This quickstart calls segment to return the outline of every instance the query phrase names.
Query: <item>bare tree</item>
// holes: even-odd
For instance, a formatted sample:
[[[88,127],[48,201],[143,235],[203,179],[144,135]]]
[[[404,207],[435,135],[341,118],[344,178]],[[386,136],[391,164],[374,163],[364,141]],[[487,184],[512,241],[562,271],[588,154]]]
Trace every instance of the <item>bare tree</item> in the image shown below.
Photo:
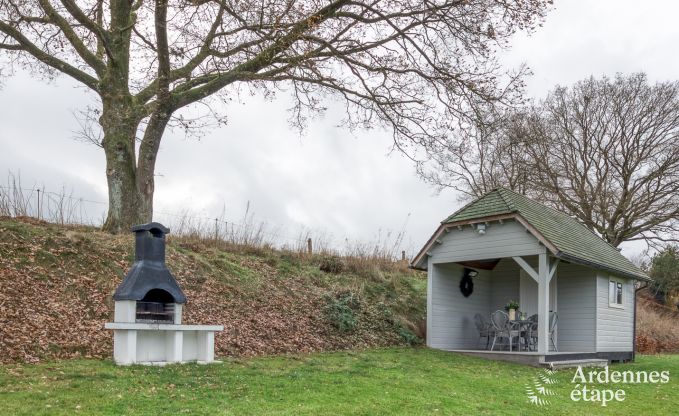
[[[346,124],[350,127],[370,127],[381,124],[393,130],[395,147],[404,151],[430,147],[445,140],[452,121],[469,117],[471,107],[515,100],[521,86],[520,73],[503,73],[494,56],[516,30],[531,30],[543,17],[551,0],[500,1],[496,0],[375,0],[367,1],[269,0],[253,1],[231,0],[0,0],[0,49],[9,64],[28,67],[49,77],[63,73],[82,83],[100,99],[101,107],[96,114],[104,135],[100,140],[90,131],[83,139],[100,143],[106,153],[109,207],[105,229],[116,232],[131,224],[151,220],[155,165],[162,134],[173,121],[184,127],[191,127],[190,120],[181,117],[181,108],[199,103],[214,103],[214,98],[233,99],[243,87],[267,95],[279,90],[289,91],[295,99],[292,123],[303,129],[308,117],[323,111],[322,99],[330,95],[346,102]]]
[[[504,187],[526,194],[531,187],[530,178],[529,156],[525,149],[525,131],[528,119],[527,115],[512,108],[502,110],[496,109],[482,114],[471,123],[461,128],[458,139],[445,142],[437,149],[429,153],[427,158],[417,164],[418,174],[428,182],[436,185],[440,189],[451,188],[459,192],[461,201],[478,197],[495,188]]]
[[[448,152],[434,160],[438,176],[423,168],[422,173],[432,182],[461,189],[468,195],[479,195],[499,185],[509,187],[568,213],[616,247],[624,241],[644,240],[653,245],[661,242],[676,241],[679,228],[679,82],[663,82],[650,85],[645,74],[639,73],[627,76],[619,75],[614,79],[593,77],[579,82],[570,88],[557,87],[544,100],[529,108],[499,116],[493,133],[487,142],[476,140],[474,152]]]

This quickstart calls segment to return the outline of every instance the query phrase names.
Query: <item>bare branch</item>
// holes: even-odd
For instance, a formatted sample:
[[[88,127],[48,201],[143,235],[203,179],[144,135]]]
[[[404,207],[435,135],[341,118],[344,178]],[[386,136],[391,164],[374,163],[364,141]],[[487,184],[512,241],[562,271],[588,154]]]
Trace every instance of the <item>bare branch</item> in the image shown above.
[[[417,162],[430,153],[450,145],[452,135],[476,123],[486,107],[520,102],[525,71],[507,72],[498,64],[497,51],[504,48],[517,30],[531,31],[541,22],[552,1],[548,0],[528,0],[516,2],[489,0],[442,0],[437,2],[413,0],[334,0],[323,2],[304,0],[235,1],[227,0],[170,1],[166,0],[0,0],[0,37],[0,52],[9,54],[11,64],[23,65],[31,54],[44,64],[35,68],[49,76],[62,71],[97,91],[101,102],[102,142],[106,155],[111,204],[107,229],[124,230],[119,222],[123,208],[138,213],[133,221],[142,221],[152,213],[153,170],[163,132],[174,123],[185,128],[194,124],[174,114],[187,106],[200,105],[203,110],[219,100],[231,100],[244,88],[269,97],[282,90],[293,98],[290,121],[293,127],[304,129],[308,119],[326,111],[325,100],[338,100],[344,104],[344,125],[349,129],[383,127],[393,132],[393,147]],[[511,173],[509,164],[497,164],[495,168]],[[645,189],[656,184],[636,184]]]
[[[471,151],[466,147],[451,147],[433,157],[434,164],[431,168],[422,167],[419,172],[430,182],[463,190],[467,195],[478,195],[498,186],[506,186],[531,196],[571,215],[615,246],[624,241],[643,240],[649,243],[675,241],[679,232],[679,82],[668,82],[649,85],[645,74],[619,75],[613,80],[590,78],[577,83],[571,88],[558,87],[536,106],[497,116],[490,131],[487,124],[470,129],[478,148]]]
[[[55,69],[68,75],[81,82],[90,88],[96,91],[98,90],[98,80],[85,72],[45,52],[29,40],[15,28],[0,20],[0,31],[13,39],[21,46],[21,50],[28,53],[41,62]]]

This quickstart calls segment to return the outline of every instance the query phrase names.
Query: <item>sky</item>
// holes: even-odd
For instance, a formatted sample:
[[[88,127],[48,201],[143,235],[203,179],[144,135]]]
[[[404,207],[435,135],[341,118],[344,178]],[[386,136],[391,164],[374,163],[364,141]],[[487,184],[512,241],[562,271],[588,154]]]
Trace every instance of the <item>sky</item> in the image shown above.
[[[207,130],[201,138],[187,137],[179,130],[165,135],[158,157],[155,202],[157,220],[171,223],[182,213],[202,218],[224,217],[228,221],[240,222],[248,205],[256,221],[265,222],[277,240],[292,244],[302,230],[312,230],[334,247],[343,248],[345,241],[369,243],[405,231],[404,249],[413,254],[423,245],[442,220],[462,204],[453,190],[439,193],[417,177],[412,162],[400,154],[390,152],[391,139],[387,131],[349,132],[337,126],[338,115],[332,109],[323,117],[312,122],[303,135],[289,127],[286,99],[267,101],[257,96],[226,108],[228,125]],[[652,81],[676,79],[679,69],[679,55],[674,53],[679,42],[679,27],[674,20],[679,14],[679,3],[674,1],[558,0],[542,26],[530,36],[519,34],[513,39],[511,50],[502,53],[501,60],[508,69],[526,62],[534,74],[527,80],[527,95],[541,98],[557,84],[567,85],[586,77],[645,71]],[[27,73],[18,72],[12,77],[3,77],[0,92],[0,186],[6,182],[7,172],[20,173],[24,187],[42,186],[49,191],[65,189],[68,194],[84,199],[85,216],[94,222],[101,220],[107,199],[104,155],[102,149],[73,140],[78,124],[73,114],[91,103],[83,89],[64,77],[49,83],[32,79]],[[643,248],[638,244],[623,245],[623,253],[631,257]]]

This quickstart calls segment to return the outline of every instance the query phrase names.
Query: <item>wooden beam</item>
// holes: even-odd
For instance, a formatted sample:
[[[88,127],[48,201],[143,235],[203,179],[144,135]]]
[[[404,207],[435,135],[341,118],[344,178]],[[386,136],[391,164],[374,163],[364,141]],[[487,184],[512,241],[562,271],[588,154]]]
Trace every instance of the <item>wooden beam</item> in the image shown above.
[[[539,283],[539,274],[521,257],[516,256],[511,258],[531,277],[537,282]]]
[[[431,256],[430,255],[429,251],[433,243],[433,241],[439,237],[443,231],[443,230],[447,228],[445,224],[441,224],[427,242],[425,246],[420,250],[413,260],[411,264],[415,269],[417,266],[423,259],[425,255]]]
[[[438,239],[436,239],[435,242],[437,244],[441,244],[443,243],[442,240]]]
[[[551,282],[551,280],[553,277],[556,271],[557,267],[559,263],[559,259],[555,259],[552,265],[549,269],[548,276],[548,282]]]
[[[516,217],[518,215],[513,213],[507,214],[502,214],[490,216],[475,218],[467,220],[459,221],[448,223],[445,225],[454,226],[481,223],[494,221],[505,220],[511,219]]]
[[[527,231],[531,233],[534,237],[538,239],[539,242],[543,244],[555,255],[560,251],[548,240],[536,229],[522,217],[516,214],[515,219],[525,227]]]
[[[435,242],[443,232],[449,232],[454,226],[459,230],[463,230],[463,226],[469,225],[473,228],[475,223],[497,221],[506,220],[510,221],[513,219],[518,218],[518,215],[513,213],[509,213],[507,214],[503,214],[455,222],[449,223],[441,224],[434,234],[430,238],[422,249],[418,253],[413,260],[411,264],[414,267],[422,262],[425,255],[430,255],[429,251]]]

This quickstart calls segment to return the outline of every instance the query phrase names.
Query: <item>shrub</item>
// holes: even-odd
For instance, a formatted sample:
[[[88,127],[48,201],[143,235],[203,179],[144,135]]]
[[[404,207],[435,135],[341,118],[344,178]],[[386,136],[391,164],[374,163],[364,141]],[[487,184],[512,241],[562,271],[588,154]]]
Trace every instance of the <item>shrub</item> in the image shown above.
[[[360,302],[357,296],[350,292],[342,292],[333,297],[329,296],[326,296],[327,303],[324,310],[326,317],[332,325],[342,333],[353,331],[358,324],[357,313],[360,309]]]
[[[398,335],[408,344],[412,346],[415,345],[419,345],[422,343],[422,339],[416,335],[410,330],[402,325],[398,325],[397,330]]]
[[[319,267],[320,270],[324,272],[329,273],[337,274],[342,272],[345,268],[342,259],[336,256],[324,256],[321,260]]]

